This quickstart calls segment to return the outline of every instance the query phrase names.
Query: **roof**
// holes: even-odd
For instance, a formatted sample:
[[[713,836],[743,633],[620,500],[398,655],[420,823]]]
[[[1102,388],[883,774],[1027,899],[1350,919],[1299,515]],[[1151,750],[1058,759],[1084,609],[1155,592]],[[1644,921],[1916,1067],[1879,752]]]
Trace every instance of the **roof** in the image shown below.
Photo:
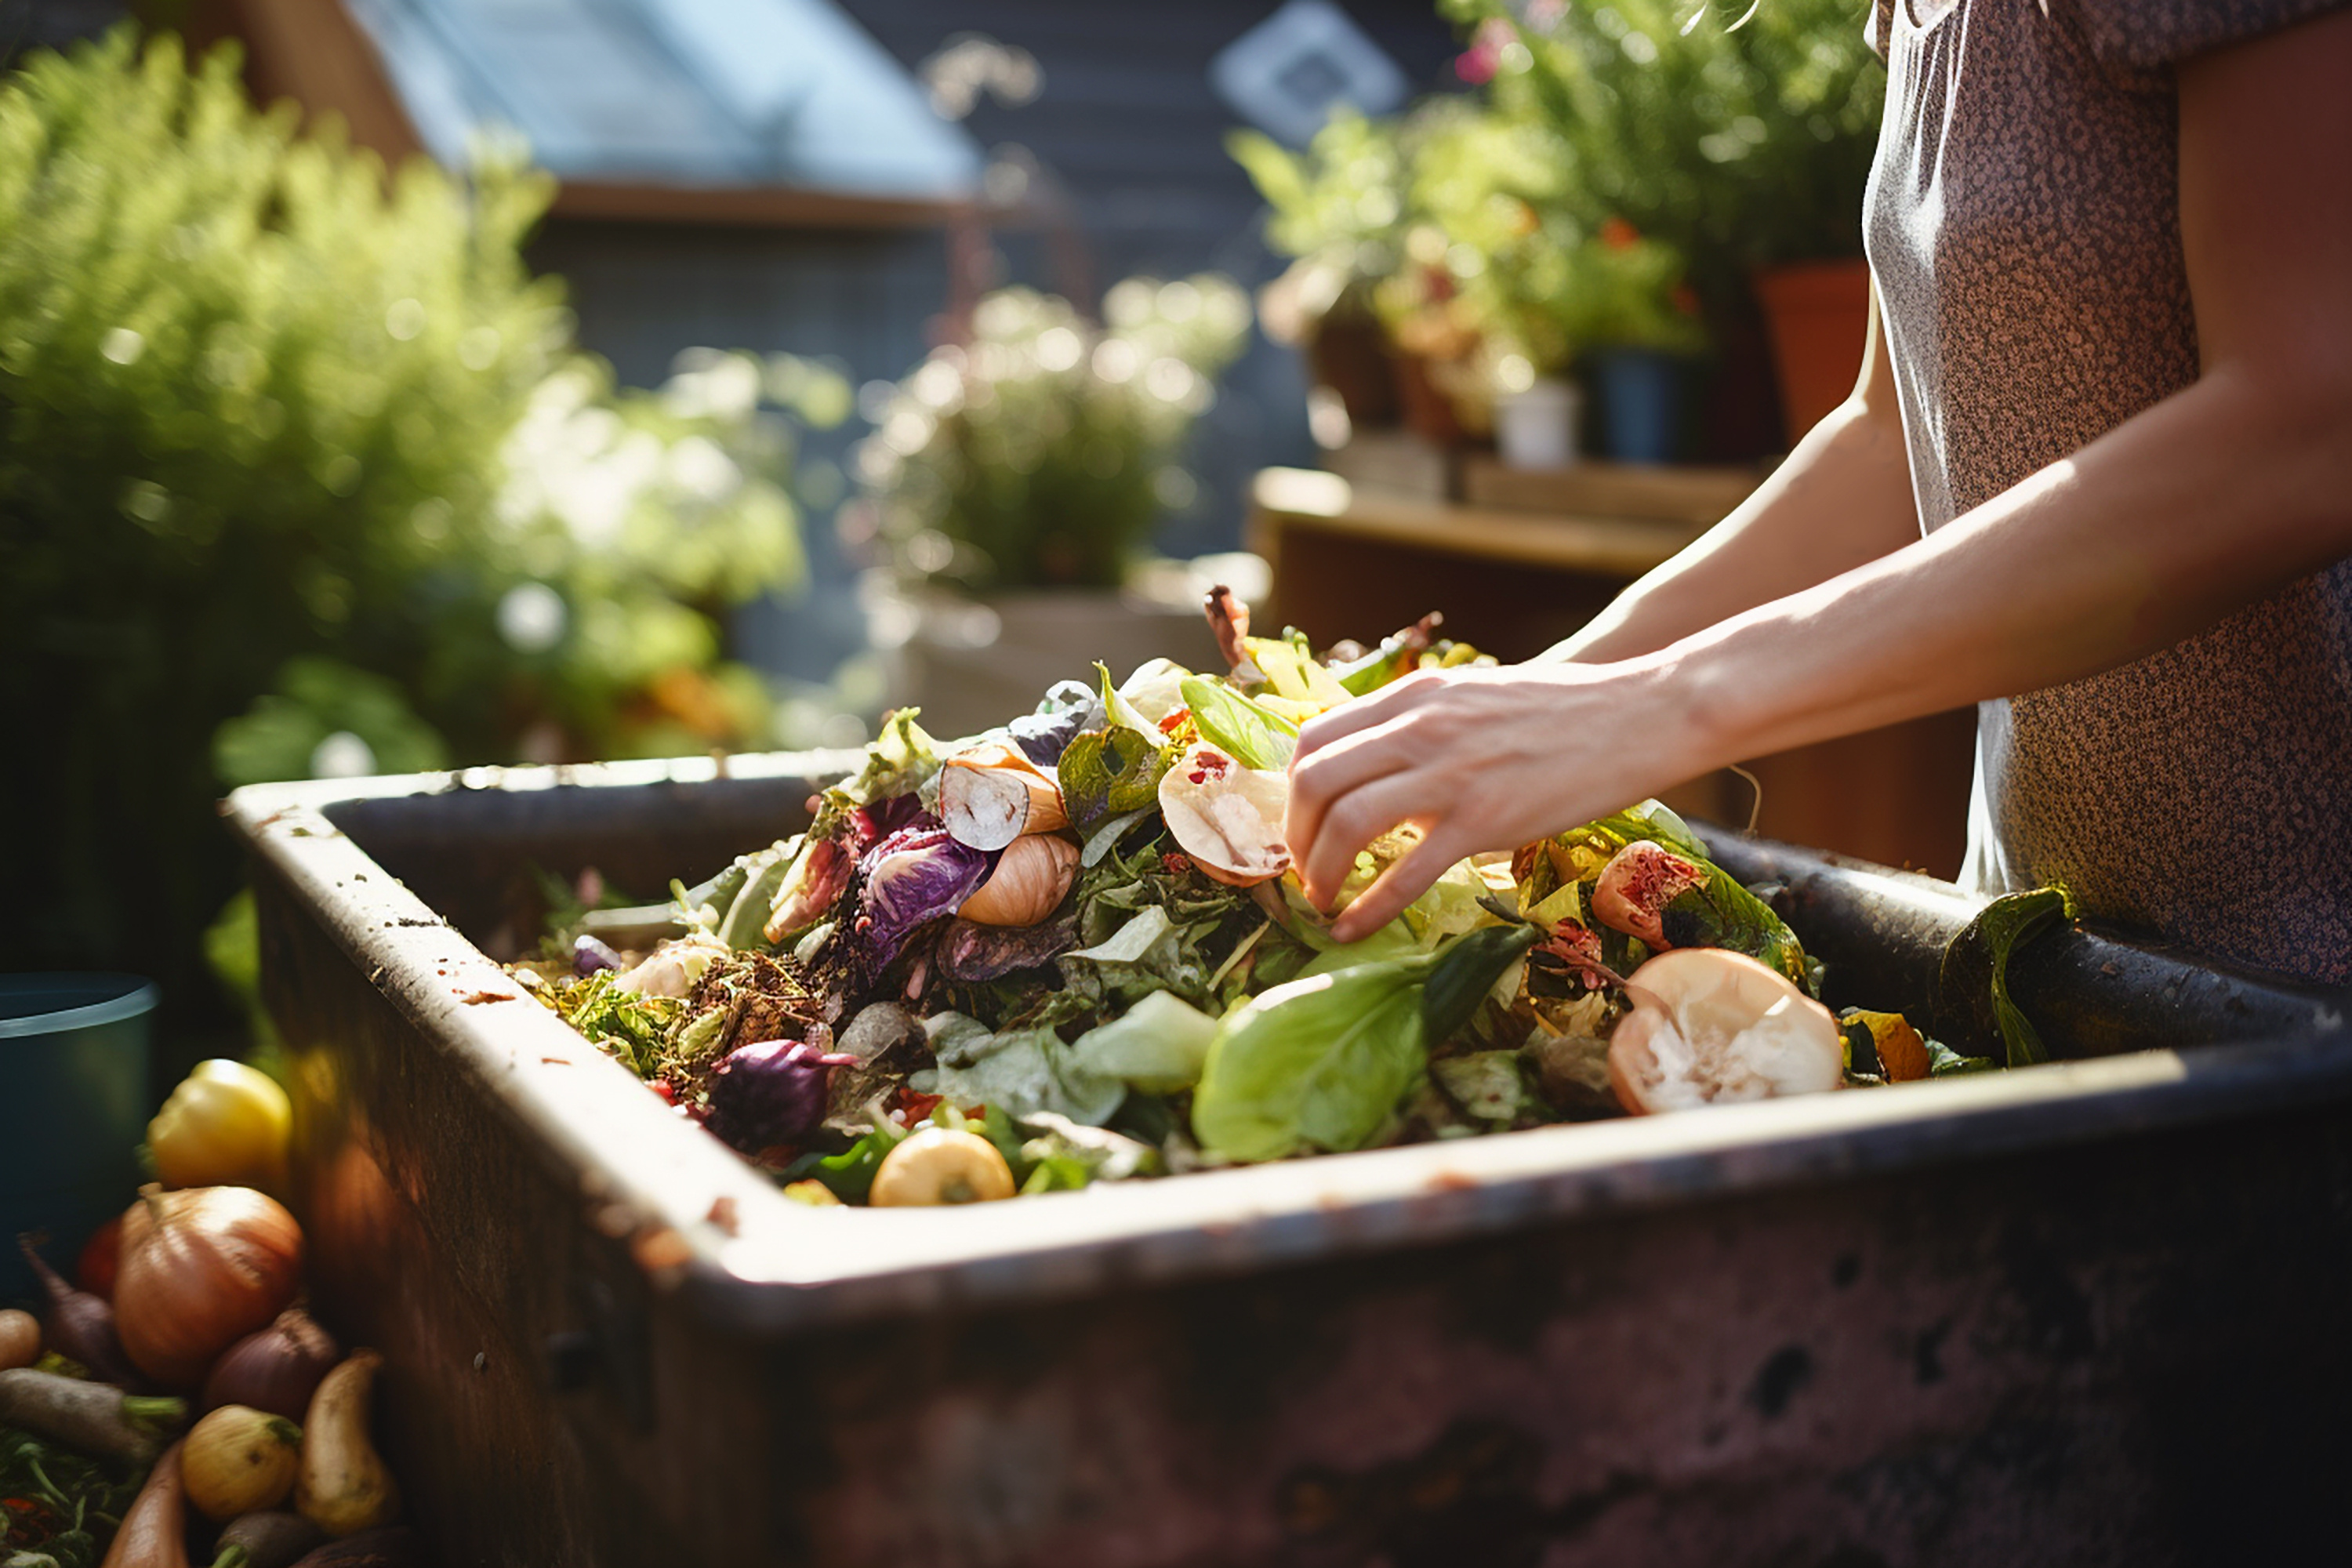
[[[242,0],[229,6],[271,86],[318,110],[343,112],[362,139],[392,154],[421,149],[449,166],[463,166],[478,137],[519,134],[564,187],[558,207],[624,216],[701,216],[834,220],[928,216],[976,196],[984,156],[971,134],[936,113],[913,77],[831,0]],[[778,205],[772,195],[815,198]]]

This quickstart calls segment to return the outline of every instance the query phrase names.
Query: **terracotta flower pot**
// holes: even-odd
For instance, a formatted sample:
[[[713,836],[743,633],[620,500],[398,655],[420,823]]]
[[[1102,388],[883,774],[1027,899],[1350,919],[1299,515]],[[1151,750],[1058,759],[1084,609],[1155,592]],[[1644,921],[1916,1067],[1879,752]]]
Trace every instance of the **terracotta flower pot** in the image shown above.
[[[1310,374],[1316,384],[1330,388],[1339,395],[1352,426],[1362,430],[1395,426],[1400,417],[1395,375],[1391,365],[1385,332],[1375,319],[1364,312],[1333,310],[1318,324],[1307,343]]]
[[[1856,383],[1865,340],[1869,293],[1867,261],[1858,258],[1796,264],[1761,270],[1753,280],[1773,349],[1788,440],[1791,445],[1847,397]]]

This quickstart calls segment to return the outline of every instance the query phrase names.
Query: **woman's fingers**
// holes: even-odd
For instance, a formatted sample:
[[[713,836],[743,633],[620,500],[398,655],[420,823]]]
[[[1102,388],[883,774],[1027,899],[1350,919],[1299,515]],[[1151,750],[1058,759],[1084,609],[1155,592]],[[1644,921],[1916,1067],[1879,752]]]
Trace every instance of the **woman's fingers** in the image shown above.
[[[1293,756],[1285,820],[1285,839],[1307,885],[1309,898],[1320,904],[1328,901],[1327,893],[1337,891],[1337,880],[1325,884],[1315,879],[1305,868],[1320,862],[1317,850],[1327,832],[1327,816],[1337,803],[1389,775],[1411,770],[1414,760],[1414,748],[1391,729],[1361,731],[1307,755]],[[1340,875],[1355,852],[1393,822],[1375,827],[1364,838],[1348,847]]]
[[[1472,841],[1475,835],[1460,827],[1458,819],[1448,819],[1432,827],[1425,837],[1389,868],[1334,921],[1330,931],[1334,940],[1342,943],[1359,941],[1395,918],[1455,862],[1480,847]]]
[[[1311,839],[1290,838],[1292,852],[1309,900],[1320,909],[1328,909],[1353,868],[1357,855],[1377,838],[1401,824],[1424,816],[1430,805],[1421,774],[1394,772],[1345,793],[1321,814]]]

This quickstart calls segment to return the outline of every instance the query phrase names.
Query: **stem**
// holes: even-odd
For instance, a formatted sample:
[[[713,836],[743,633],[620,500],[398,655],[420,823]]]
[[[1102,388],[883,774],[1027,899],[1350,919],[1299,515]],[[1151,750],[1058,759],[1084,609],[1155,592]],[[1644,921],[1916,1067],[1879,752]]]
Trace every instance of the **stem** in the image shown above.
[[[125,1420],[149,1426],[159,1432],[174,1430],[185,1424],[188,1413],[186,1400],[173,1396],[141,1396],[125,1394],[121,1403],[121,1413]]]
[[[224,1549],[213,1561],[209,1568],[244,1568],[250,1560],[249,1554],[244,1545],[233,1544]]]
[[[68,1499],[42,1469],[38,1459],[27,1454],[25,1459],[27,1469],[37,1484],[44,1500],[62,1510],[72,1505],[72,1500]]]

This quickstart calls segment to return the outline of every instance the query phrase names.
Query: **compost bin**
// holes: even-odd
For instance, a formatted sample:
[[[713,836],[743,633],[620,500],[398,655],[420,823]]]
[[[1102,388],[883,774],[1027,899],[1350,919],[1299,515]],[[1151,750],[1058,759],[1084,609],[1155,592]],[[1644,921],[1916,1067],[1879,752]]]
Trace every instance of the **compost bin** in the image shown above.
[[[1875,1563],[2300,1561],[2333,1532],[2352,1366],[2339,1326],[2352,1308],[2352,1040],[2336,1033],[2342,1002],[2071,930],[2042,940],[2014,966],[2015,993],[2067,1062],[1978,1077],[1220,1171],[965,1209],[873,1211],[797,1205],[528,997],[498,964],[536,939],[541,879],[596,868],[615,886],[652,893],[805,824],[805,797],[843,757],[772,757],[247,788],[225,810],[254,857],[267,999],[287,1048],[297,1109],[294,1188],[322,1316],[385,1355],[385,1442],[419,1521],[452,1563],[1047,1565]],[[1975,999],[1938,987],[1937,959],[1971,905],[1948,885],[1710,833],[1718,858],[1774,895],[1846,998],[1916,1008],[1957,1045],[1978,1038]]]

